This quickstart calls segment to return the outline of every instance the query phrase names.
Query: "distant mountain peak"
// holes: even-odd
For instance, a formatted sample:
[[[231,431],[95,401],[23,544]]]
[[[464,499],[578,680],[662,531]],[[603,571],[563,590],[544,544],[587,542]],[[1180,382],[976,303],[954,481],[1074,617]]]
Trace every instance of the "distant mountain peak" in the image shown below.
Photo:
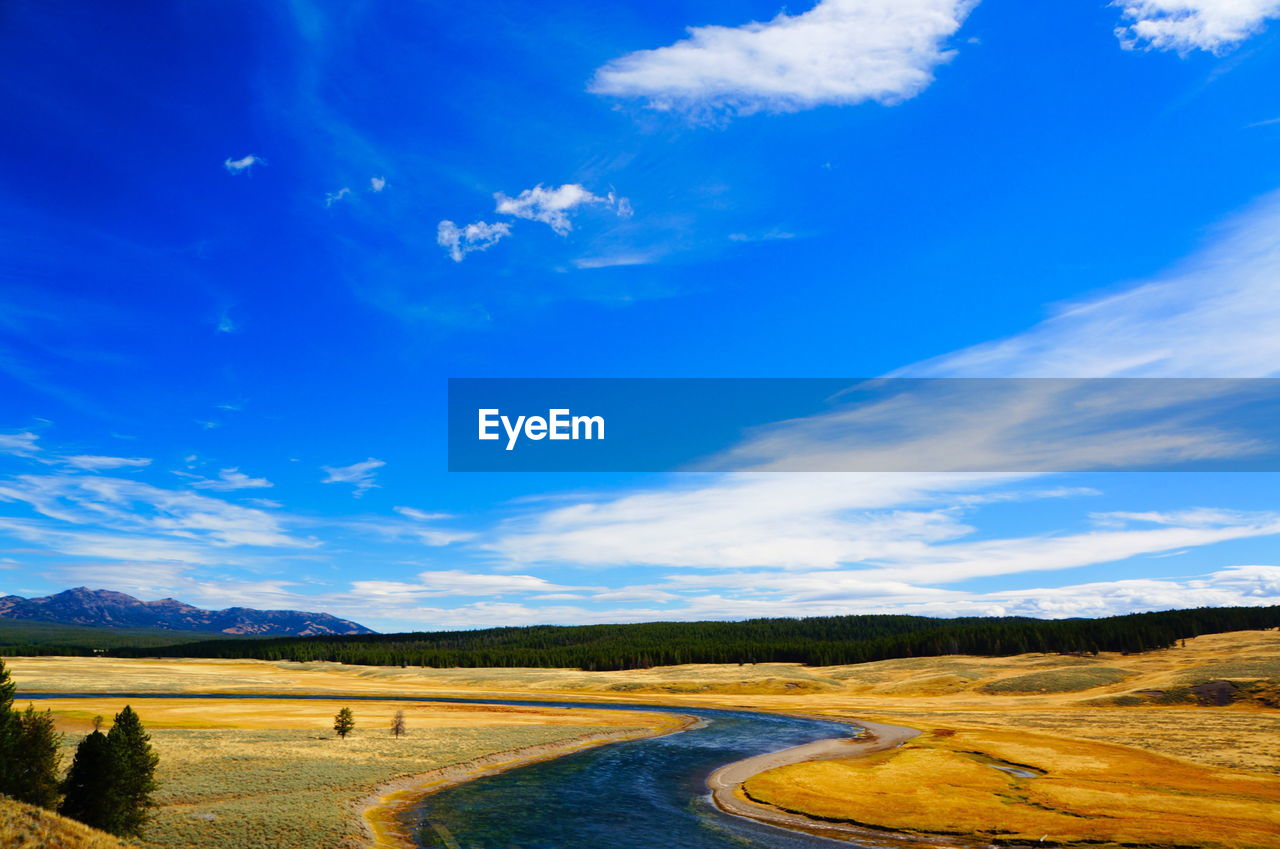
[[[125,593],[102,589],[94,590],[81,586],[40,598],[24,598],[16,595],[0,596],[0,619],[39,621],[71,625],[102,626],[120,628],[154,628],[178,631],[211,631],[232,634],[290,636],[375,634],[365,626],[324,613],[289,610],[260,610],[242,607],[233,607],[221,610],[206,610],[172,598],[145,602]]]

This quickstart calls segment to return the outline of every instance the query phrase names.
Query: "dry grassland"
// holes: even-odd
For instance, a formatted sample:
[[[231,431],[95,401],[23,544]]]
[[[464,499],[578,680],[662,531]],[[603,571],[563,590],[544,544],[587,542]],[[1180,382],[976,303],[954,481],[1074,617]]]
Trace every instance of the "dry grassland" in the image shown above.
[[[1030,781],[1036,795],[1068,787],[1120,795],[1090,802],[1100,821],[1121,797],[1134,799],[1134,816],[1158,815],[1191,837],[1176,845],[1203,846],[1214,822],[1233,822],[1240,805],[1259,807],[1240,822],[1270,822],[1278,804],[1270,794],[1280,782],[1280,631],[1212,635],[1186,641],[1184,646],[1137,655],[912,658],[841,667],[810,668],[792,664],[697,665],[617,672],[541,669],[418,669],[354,667],[326,663],[78,658],[15,658],[7,662],[21,690],[30,692],[269,693],[281,694],[450,696],[652,703],[761,710],[855,719],[877,719],[918,728],[957,730],[956,740],[980,739],[1004,752],[1019,739],[1050,740],[1058,753],[1047,777]],[[598,715],[536,710],[404,705],[419,721],[413,742],[396,744],[367,729],[386,727],[392,703],[353,703],[362,729],[346,744],[322,739],[338,702],[212,701],[167,705],[148,699],[135,705],[171,755],[166,766],[165,846],[231,847],[251,834],[228,835],[196,844],[175,842],[199,815],[215,814],[210,823],[267,822],[281,792],[293,800],[278,826],[287,831],[308,816],[326,824],[327,834],[350,833],[351,816],[320,799],[333,799],[339,785],[379,783],[374,773],[421,772],[447,758],[466,759],[488,747],[511,748],[584,733]],[[1119,762],[1105,777],[1059,773],[1071,752],[1105,751],[1138,759],[1162,756],[1180,769],[1225,775],[1224,769],[1253,771],[1244,778],[1261,788],[1251,802],[1192,783],[1178,791],[1141,781],[1133,762]],[[888,776],[928,758],[948,758],[946,773],[979,775],[991,791],[1007,788],[1010,777],[981,764],[961,763],[940,742],[877,774]],[[111,705],[69,700],[56,706],[67,727],[84,728],[94,713],[111,715]],[[243,764],[248,790],[217,798],[215,784],[237,774]],[[1026,797],[1046,806],[1044,816],[1069,807],[1065,798]],[[815,763],[803,769],[854,770],[848,776],[870,774],[870,768]],[[289,775],[268,777],[272,751]],[[194,773],[204,773],[211,785],[197,793]],[[301,834],[281,846],[313,846]],[[308,781],[326,789],[309,797]],[[822,804],[843,805],[839,792]],[[917,792],[905,783],[895,792]],[[270,792],[270,803],[252,797]]]
[[[130,701],[147,726],[160,757],[158,809],[142,845],[166,849],[242,849],[261,846],[276,849],[329,849],[366,844],[360,813],[362,801],[381,786],[394,780],[504,752],[549,744],[569,744],[621,729],[642,733],[672,724],[674,718],[627,711],[580,711],[542,707],[495,706],[316,700],[228,699],[207,700],[149,698]],[[92,699],[48,699],[39,704],[54,710],[60,729],[68,732],[64,760],[69,760],[76,736],[91,727],[93,716],[113,716],[129,699],[103,697]],[[343,705],[352,707],[358,725],[346,740],[337,739],[331,728],[333,715]],[[408,734],[396,740],[389,732],[394,711],[405,711]]]
[[[1253,774],[1208,768],[1120,746],[1007,731],[936,729],[905,746],[865,758],[801,763],[759,773],[744,784],[747,798],[792,812],[917,835],[942,834],[991,841],[1042,842],[1063,845],[1091,844],[1154,845],[1224,849],[1273,849],[1280,846],[1280,781]]]
[[[4,849],[123,849],[124,845],[111,836],[46,810],[0,797],[0,846]]]

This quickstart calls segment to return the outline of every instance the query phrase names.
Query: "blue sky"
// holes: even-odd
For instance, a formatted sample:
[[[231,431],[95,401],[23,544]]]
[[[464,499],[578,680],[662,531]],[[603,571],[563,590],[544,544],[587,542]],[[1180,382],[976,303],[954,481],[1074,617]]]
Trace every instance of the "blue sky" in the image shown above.
[[[448,377],[1269,376],[1280,368],[1280,3],[1273,0],[1045,0],[826,0],[814,6],[693,1],[610,7],[581,3],[154,3],[120,9],[74,2],[11,2],[3,12],[0,88],[10,120],[0,187],[0,591],[30,596],[82,584],[202,604],[325,609],[381,629],[855,612],[1096,614],[1199,604],[1277,603],[1280,584],[1273,474],[1035,476],[446,474],[444,386]]]

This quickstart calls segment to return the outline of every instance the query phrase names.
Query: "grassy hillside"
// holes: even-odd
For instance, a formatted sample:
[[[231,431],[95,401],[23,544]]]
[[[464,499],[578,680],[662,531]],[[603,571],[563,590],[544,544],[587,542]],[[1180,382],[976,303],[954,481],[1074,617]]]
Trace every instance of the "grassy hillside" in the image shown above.
[[[46,810],[0,797],[0,845],[7,849],[124,849],[125,845],[111,836]]]
[[[58,649],[67,654],[86,654],[95,651],[125,647],[151,648],[232,638],[232,636],[215,632],[185,632],[157,629],[122,629],[6,619],[0,619],[0,655],[10,656],[46,654],[45,649]]]

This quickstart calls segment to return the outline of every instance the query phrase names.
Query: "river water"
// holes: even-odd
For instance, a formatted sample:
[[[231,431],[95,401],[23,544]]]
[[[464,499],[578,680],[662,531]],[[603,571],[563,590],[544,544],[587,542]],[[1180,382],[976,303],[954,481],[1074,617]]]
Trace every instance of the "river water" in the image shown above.
[[[716,768],[741,759],[826,738],[851,736],[851,728],[843,723],[742,711],[591,703],[381,696],[343,699],[534,705],[616,710],[627,709],[692,715],[701,721],[677,734],[606,745],[470,781],[428,796],[406,812],[404,825],[423,849],[743,849],[823,849],[850,844],[773,827],[720,812],[710,801],[705,779]],[[289,698],[333,700],[333,696],[142,694],[22,694],[20,699],[116,696],[132,698]]]

